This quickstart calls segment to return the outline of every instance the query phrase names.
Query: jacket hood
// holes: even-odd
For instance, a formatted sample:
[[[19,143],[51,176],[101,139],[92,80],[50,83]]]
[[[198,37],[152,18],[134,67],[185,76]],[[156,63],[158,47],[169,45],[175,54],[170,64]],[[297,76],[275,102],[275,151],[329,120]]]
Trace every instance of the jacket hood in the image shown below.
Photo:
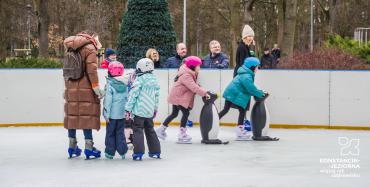
[[[157,79],[153,73],[146,73],[142,75],[139,78],[143,79],[142,80],[142,87],[150,88],[154,88],[158,89],[160,88],[158,84]]]
[[[243,74],[249,74],[253,76],[254,78],[254,72],[248,68],[243,65],[237,70],[237,73],[238,75]]]
[[[178,73],[179,78],[180,76],[185,74],[189,74],[194,78],[198,77],[197,76],[197,73],[189,68],[185,65],[183,65],[179,68]]]
[[[97,49],[96,44],[96,43],[95,39],[88,35],[84,34],[77,34],[79,35],[67,37],[64,41],[64,45],[66,49],[73,48],[71,49],[75,50],[85,45],[90,43],[94,45],[95,49]]]
[[[126,89],[126,84],[124,82],[124,78],[123,76],[119,76],[117,77],[107,77],[107,83],[108,83],[118,92],[124,92]]]

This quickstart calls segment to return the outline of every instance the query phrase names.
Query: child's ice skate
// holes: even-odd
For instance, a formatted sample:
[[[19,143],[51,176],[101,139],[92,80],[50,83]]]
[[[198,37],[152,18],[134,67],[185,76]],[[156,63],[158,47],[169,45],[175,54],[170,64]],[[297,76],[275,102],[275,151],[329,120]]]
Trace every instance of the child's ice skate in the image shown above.
[[[236,141],[246,141],[251,140],[251,133],[246,130],[244,125],[238,125],[236,128]]]
[[[114,157],[114,155],[111,155],[107,153],[105,153],[105,157],[108,159],[113,159]]]
[[[160,125],[155,131],[159,139],[164,140],[166,139],[167,135],[167,133],[165,132],[167,128],[166,126],[162,125]]]
[[[160,154],[162,153],[148,153],[149,155],[149,157],[153,158],[160,159]]]
[[[141,161],[144,154],[142,153],[135,153],[132,155],[133,159],[133,160],[137,161]]]
[[[192,141],[192,137],[186,133],[187,129],[182,127],[180,127],[180,131],[178,135],[178,139],[177,143],[182,144],[190,144],[192,143],[191,139]]]

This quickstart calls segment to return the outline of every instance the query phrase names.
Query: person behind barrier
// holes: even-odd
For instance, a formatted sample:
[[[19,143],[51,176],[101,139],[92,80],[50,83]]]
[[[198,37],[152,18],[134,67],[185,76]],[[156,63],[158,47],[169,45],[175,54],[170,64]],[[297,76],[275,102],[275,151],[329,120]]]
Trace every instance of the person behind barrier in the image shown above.
[[[225,54],[221,52],[221,47],[220,43],[216,40],[212,40],[209,45],[210,49],[210,53],[206,56],[205,56],[203,61],[202,68],[212,68],[223,69],[227,69],[229,65],[229,57]]]

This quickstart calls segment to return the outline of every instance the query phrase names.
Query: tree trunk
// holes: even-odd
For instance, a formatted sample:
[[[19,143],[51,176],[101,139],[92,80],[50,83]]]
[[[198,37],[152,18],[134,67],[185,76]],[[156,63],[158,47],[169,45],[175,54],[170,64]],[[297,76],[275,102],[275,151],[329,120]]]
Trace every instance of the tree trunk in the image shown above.
[[[235,67],[236,55],[236,53],[238,45],[238,38],[240,38],[241,32],[241,24],[240,26],[241,20],[240,9],[241,9],[240,5],[240,0],[231,0],[231,11],[230,28],[230,32],[232,40],[232,43],[230,55],[230,65],[231,67]]]
[[[285,56],[289,58],[293,57],[294,42],[295,32],[297,8],[297,0],[291,0],[286,2],[286,7],[284,25],[283,39],[281,48],[282,52],[282,56]]]
[[[330,0],[329,9],[329,28],[330,34],[333,34],[334,32],[334,28],[336,20],[337,10],[337,0]]]
[[[34,0],[34,2],[36,9],[36,14],[38,18],[38,30],[39,50],[39,56],[46,58],[49,56],[48,53],[48,36],[49,20],[49,16],[47,11],[48,7],[47,5],[48,1],[46,0]]]
[[[200,4],[193,0],[188,0],[187,3],[187,37],[186,41],[188,50],[188,54],[196,54],[196,29],[195,25],[196,23],[195,21],[198,13],[197,10],[197,6],[195,5]]]
[[[244,0],[243,2],[244,10],[243,23],[245,24],[249,24],[253,21],[252,16],[253,4],[254,4],[256,0]]]
[[[277,6],[278,14],[277,24],[278,26],[278,35],[277,42],[280,47],[282,45],[283,37],[284,28],[285,12],[285,0],[278,0]]]

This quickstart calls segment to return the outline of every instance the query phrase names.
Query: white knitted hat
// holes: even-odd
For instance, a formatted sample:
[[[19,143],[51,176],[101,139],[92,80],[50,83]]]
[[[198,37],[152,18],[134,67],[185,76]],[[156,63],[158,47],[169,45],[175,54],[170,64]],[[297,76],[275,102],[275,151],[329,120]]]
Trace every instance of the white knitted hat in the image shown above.
[[[253,30],[249,25],[245,25],[242,32],[242,38],[244,38],[248,36],[250,36],[254,37],[254,31]]]

